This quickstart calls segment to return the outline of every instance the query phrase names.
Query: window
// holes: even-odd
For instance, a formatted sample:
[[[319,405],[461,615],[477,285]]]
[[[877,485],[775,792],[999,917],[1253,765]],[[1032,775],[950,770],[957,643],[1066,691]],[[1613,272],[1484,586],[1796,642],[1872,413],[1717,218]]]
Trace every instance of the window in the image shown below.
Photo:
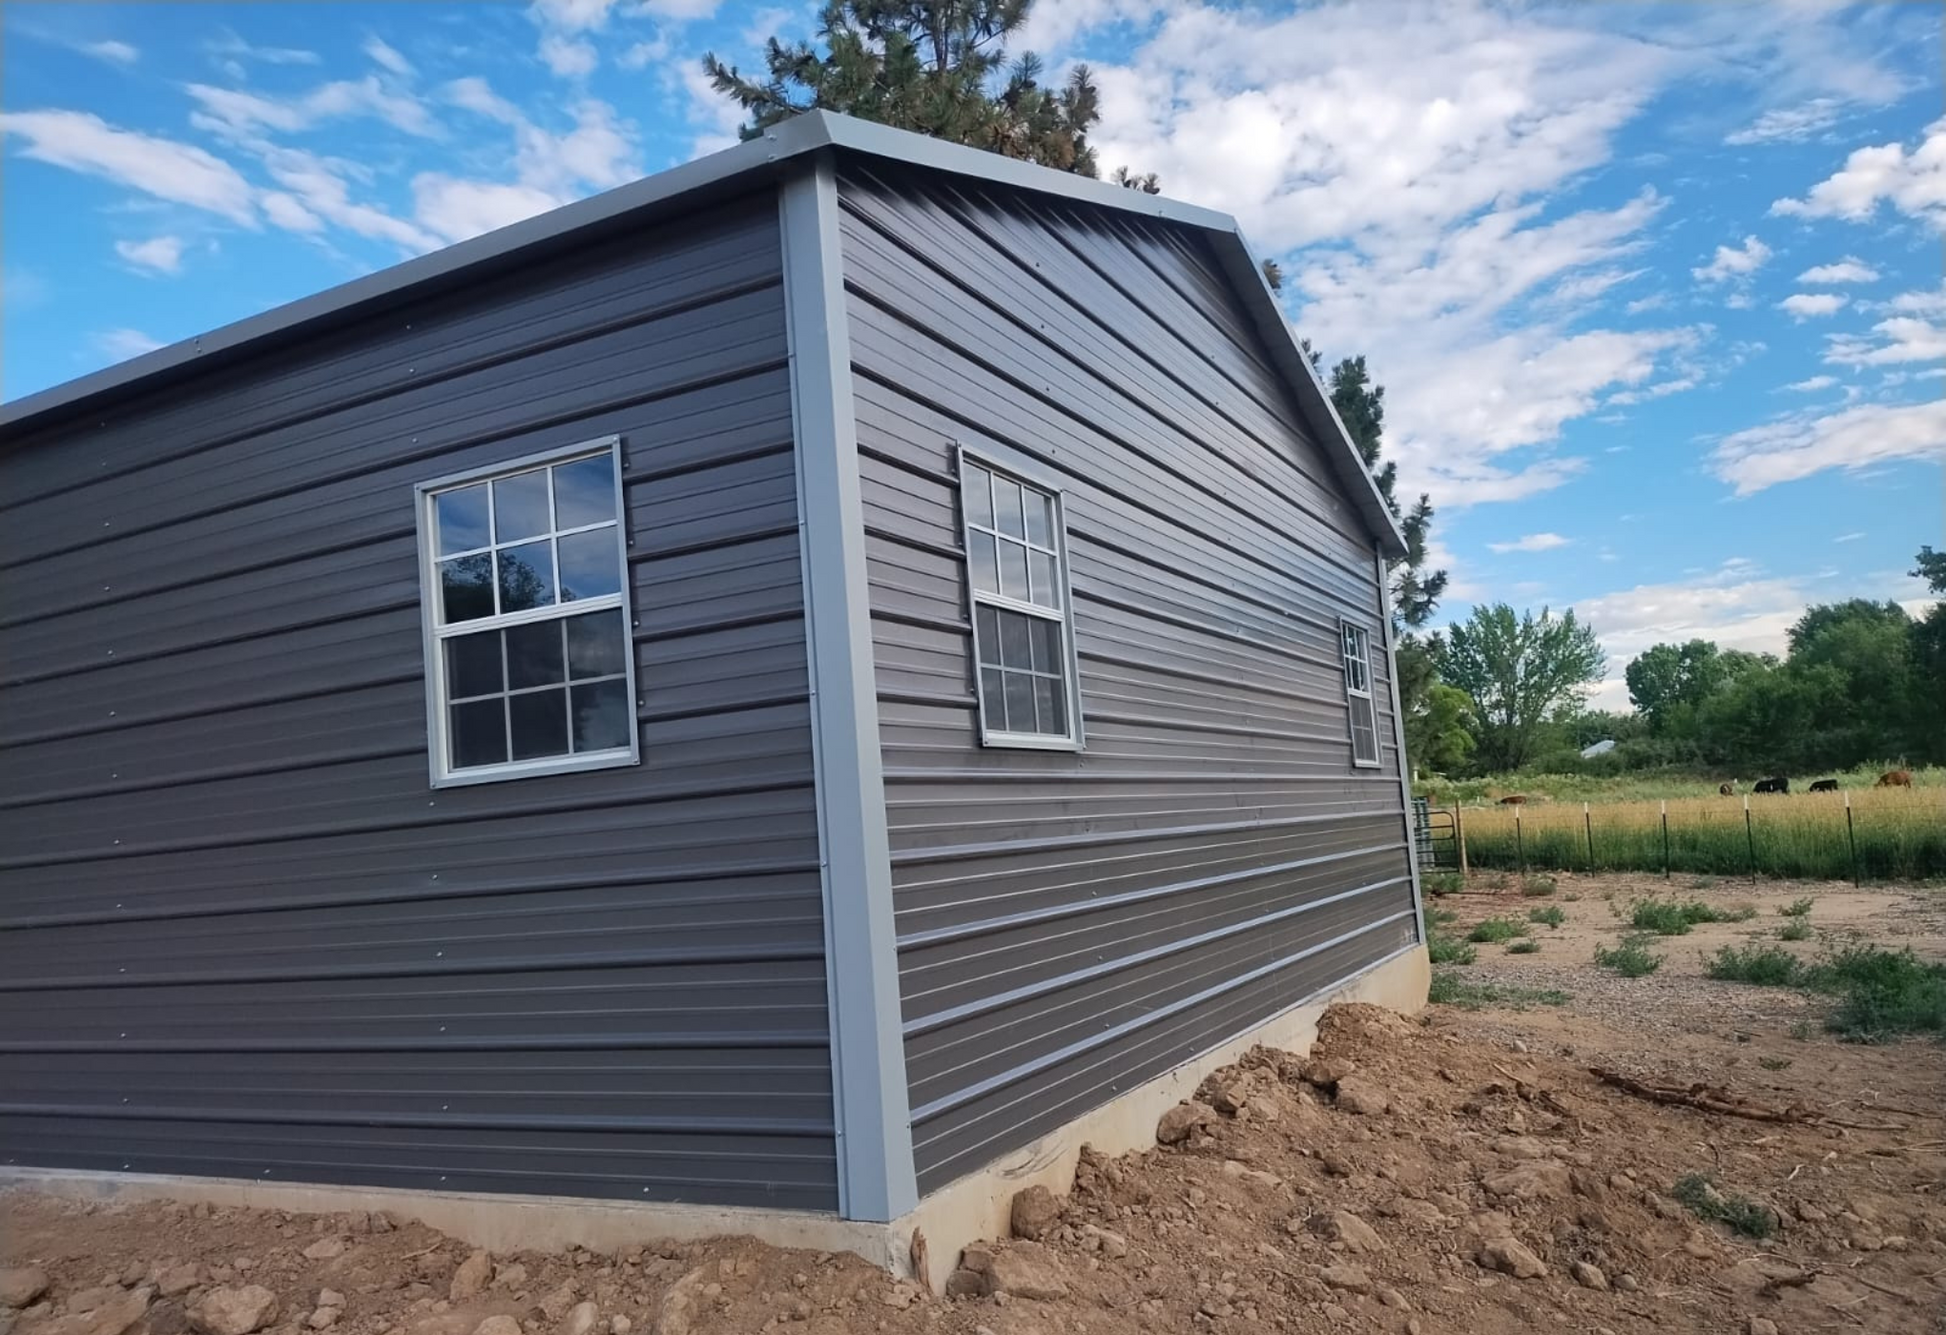
[[[959,462],[982,740],[986,745],[1078,749],[1081,740],[1059,492],[1038,487],[964,454]]]
[[[1377,766],[1380,762],[1375,712],[1371,684],[1368,634],[1363,628],[1346,623],[1341,626],[1341,649],[1349,714],[1354,765]]]
[[[639,756],[621,497],[619,441],[613,439],[428,484],[418,488],[432,778],[442,786],[634,763]]]

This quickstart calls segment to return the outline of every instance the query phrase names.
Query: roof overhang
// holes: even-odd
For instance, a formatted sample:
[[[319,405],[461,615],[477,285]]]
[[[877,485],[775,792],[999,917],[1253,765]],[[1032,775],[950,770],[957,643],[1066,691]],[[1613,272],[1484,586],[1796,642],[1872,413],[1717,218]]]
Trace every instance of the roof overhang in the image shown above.
[[[822,111],[802,114],[734,147],[503,228],[0,406],[0,430],[9,433],[67,413],[81,414],[129,392],[152,389],[214,363],[264,352],[287,340],[356,318],[409,293],[429,292],[478,278],[554,248],[563,238],[589,236],[649,221],[756,184],[793,159],[829,150],[870,156],[1177,224],[1206,232],[1222,266],[1370,531],[1387,557],[1404,556],[1404,537],[1269,287],[1234,218],[1220,212],[842,115]]]

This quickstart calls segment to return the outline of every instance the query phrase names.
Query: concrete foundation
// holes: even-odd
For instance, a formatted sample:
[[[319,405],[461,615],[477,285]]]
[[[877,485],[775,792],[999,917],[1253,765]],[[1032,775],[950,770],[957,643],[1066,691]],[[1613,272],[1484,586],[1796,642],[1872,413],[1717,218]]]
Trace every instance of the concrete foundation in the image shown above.
[[[889,1271],[942,1288],[963,1246],[1008,1235],[1013,1194],[1034,1184],[1067,1193],[1083,1145],[1109,1155],[1152,1147],[1160,1114],[1192,1093],[1207,1075],[1259,1044],[1303,1053],[1314,1043],[1318,1019],[1333,1002],[1368,1002],[1411,1014],[1423,1008],[1431,975],[1426,950],[1417,945],[1278,1015],[930,1195],[912,1212],[889,1224],[857,1222],[817,1213],[746,1208],[284,1183],[0,1166],[0,1187],[97,1200],[164,1200],[311,1213],[390,1211],[491,1251],[586,1249],[605,1252],[664,1239],[691,1240],[743,1234],[780,1247],[852,1252]],[[913,1274],[914,1232],[924,1234],[928,1274]]]

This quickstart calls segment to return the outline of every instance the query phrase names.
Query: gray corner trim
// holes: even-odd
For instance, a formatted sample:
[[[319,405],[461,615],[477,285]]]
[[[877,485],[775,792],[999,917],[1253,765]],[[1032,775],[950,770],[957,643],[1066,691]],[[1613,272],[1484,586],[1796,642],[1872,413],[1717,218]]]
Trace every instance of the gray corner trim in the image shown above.
[[[1219,261],[1238,290],[1273,359],[1292,386],[1304,415],[1323,438],[1320,442],[1335,463],[1341,484],[1350,492],[1366,524],[1386,556],[1398,558],[1407,554],[1403,533],[1358,450],[1262,272],[1259,261],[1235,221],[1227,218],[1212,239]]]
[[[1403,812],[1403,821],[1413,900],[1417,916],[1414,930],[1423,936],[1425,919],[1422,892],[1422,874],[1417,859],[1417,847],[1412,814],[1411,779],[1405,743],[1404,722],[1398,678],[1398,668],[1385,551],[1375,543],[1374,558],[1380,601],[1380,616],[1388,665],[1388,684],[1393,714]]]
[[[824,914],[840,1215],[849,1220],[892,1222],[918,1202],[911,1132],[859,472],[835,172],[827,154],[786,177],[779,191],[784,285],[795,428],[798,500]]]

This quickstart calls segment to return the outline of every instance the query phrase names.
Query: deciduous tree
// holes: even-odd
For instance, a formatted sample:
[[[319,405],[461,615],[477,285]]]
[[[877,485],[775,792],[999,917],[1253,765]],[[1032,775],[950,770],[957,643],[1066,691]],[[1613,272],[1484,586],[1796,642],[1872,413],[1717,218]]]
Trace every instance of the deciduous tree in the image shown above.
[[[1468,620],[1449,628],[1438,663],[1441,678],[1470,696],[1478,723],[1476,735],[1478,760],[1489,770],[1516,770],[1536,754],[1548,724],[1578,706],[1587,688],[1600,679],[1605,658],[1592,628],[1577,622],[1571,610],[1557,617],[1550,613],[1517,615],[1509,605],[1475,606]]]

